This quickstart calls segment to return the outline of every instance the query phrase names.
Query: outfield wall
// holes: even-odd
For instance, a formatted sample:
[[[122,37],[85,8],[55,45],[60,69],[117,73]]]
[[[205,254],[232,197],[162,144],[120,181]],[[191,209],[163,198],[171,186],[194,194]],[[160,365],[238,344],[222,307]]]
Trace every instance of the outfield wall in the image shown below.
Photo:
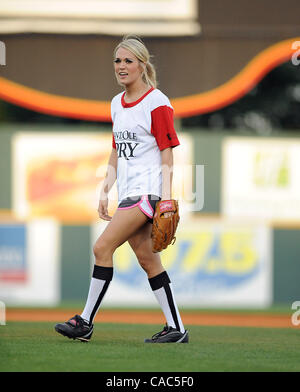
[[[240,220],[239,224],[247,228],[247,237],[232,236],[233,240],[226,232],[230,219],[222,225],[220,220],[222,208],[222,171],[224,167],[223,156],[224,139],[233,135],[193,130],[187,134],[192,138],[194,164],[204,165],[204,206],[201,212],[192,214],[193,219],[197,219],[198,234],[190,234],[188,243],[184,233],[180,233],[176,247],[169,250],[182,254],[182,264],[173,256],[165,259],[166,266],[174,278],[174,286],[178,285],[178,293],[184,305],[189,302],[194,306],[214,306],[238,305],[234,298],[244,298],[244,305],[265,307],[271,304],[290,303],[300,299],[299,279],[300,273],[299,257],[300,253],[300,223],[297,219],[273,222],[271,226],[256,222],[250,230],[246,220]],[[91,252],[96,230],[92,222],[67,223],[57,221],[55,232],[60,234],[55,241],[58,251],[57,261],[60,270],[53,273],[58,281],[57,286],[53,285],[52,289],[58,296],[48,297],[48,304],[64,301],[81,301],[86,298],[93,259]],[[83,132],[99,134],[99,129],[94,127],[86,128],[70,127],[56,128],[52,126],[43,127],[12,125],[0,125],[0,170],[1,184],[0,195],[1,223],[12,222],[10,212],[13,206],[13,163],[12,144],[13,136],[18,132],[48,132],[76,134]],[[114,294],[107,301],[107,305],[116,303],[115,295],[123,290],[137,274],[132,257],[125,249],[117,264]],[[220,255],[220,249],[227,249],[233,243],[240,244],[251,241],[252,253],[247,251],[241,259],[245,267],[244,271],[230,270],[231,266]],[[254,257],[250,256],[255,253],[270,259],[270,264],[261,276],[257,273],[262,270]],[[183,295],[183,287],[189,282],[196,287],[198,301],[193,302],[187,294]],[[243,292],[235,291],[237,274],[245,282],[256,282],[253,287],[245,285]],[[207,246],[209,258],[205,259],[200,253],[204,246]],[[212,296],[212,284],[219,292],[219,298]],[[262,294],[251,302],[251,292]],[[140,299],[140,304],[147,304],[148,298]],[[0,296],[3,289],[7,290],[0,282]],[[136,298],[136,292],[131,292],[131,298]],[[126,271],[125,264],[128,268],[128,275],[121,273]],[[210,282],[211,276],[219,279]],[[3,255],[2,264],[8,260]],[[143,291],[143,288],[136,285],[137,290]],[[284,136],[278,132],[276,138]],[[199,241],[203,241],[203,247],[199,246]],[[225,237],[220,234],[224,229]],[[110,131],[108,127],[101,131]],[[0,243],[0,247],[8,246]],[[239,252],[239,246],[234,251]],[[148,288],[146,279],[144,285]],[[122,275],[123,281],[118,280]],[[226,284],[230,285],[224,290]]]

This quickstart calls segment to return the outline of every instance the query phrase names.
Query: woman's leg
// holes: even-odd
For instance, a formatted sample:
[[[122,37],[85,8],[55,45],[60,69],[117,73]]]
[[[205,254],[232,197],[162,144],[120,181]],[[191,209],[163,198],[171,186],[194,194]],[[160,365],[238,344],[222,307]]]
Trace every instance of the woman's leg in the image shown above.
[[[138,207],[132,207],[134,208],[123,210],[117,210],[112,219],[109,223],[104,231],[97,240],[93,248],[95,259],[95,263],[89,289],[87,300],[83,311],[81,317],[91,325],[95,317],[112,279],[113,275],[113,254],[117,247],[123,244],[134,233],[138,231],[140,227],[144,225],[148,218],[140,211]]]
[[[136,256],[140,265],[146,273],[149,279],[155,276],[164,271],[164,267],[162,266],[161,259],[159,253],[152,253],[152,243],[151,236],[152,224],[148,222],[141,227],[139,231],[133,234],[128,240],[128,241]]]
[[[125,210],[117,210],[101,236],[97,240],[94,247],[95,263],[90,285],[88,296],[85,307],[81,315],[76,315],[66,322],[62,323],[56,324],[55,329],[58,333],[73,339],[77,339],[83,341],[89,341],[93,333],[93,321],[111,281],[113,276],[113,267],[112,256],[116,248],[122,244],[143,226],[148,219],[137,207]]]
[[[184,334],[185,330],[176,304],[170,279],[167,273],[163,267],[161,261],[159,254],[152,252],[152,245],[151,234],[152,226],[150,223],[146,223],[140,230],[129,238],[128,242],[135,253],[140,264],[147,274],[149,281],[149,283],[159,303],[166,318],[168,326],[174,328]]]
[[[94,246],[93,250],[95,258],[95,264],[101,266],[108,267],[112,267],[113,265],[112,255],[117,248],[125,242],[143,226],[148,220],[147,216],[137,207],[133,207],[125,210],[118,209],[104,231],[97,240]]]

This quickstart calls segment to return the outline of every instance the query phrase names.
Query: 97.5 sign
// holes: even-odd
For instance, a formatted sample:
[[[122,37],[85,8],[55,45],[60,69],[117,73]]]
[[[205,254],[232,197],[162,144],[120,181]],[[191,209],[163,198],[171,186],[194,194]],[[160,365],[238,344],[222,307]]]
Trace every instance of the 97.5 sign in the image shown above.
[[[177,300],[180,305],[191,306],[246,306],[268,307],[272,301],[272,286],[271,229],[265,226],[259,226],[251,224],[237,224],[229,221],[202,219],[188,219],[180,223],[176,236],[176,243],[170,246],[160,254],[164,266],[173,282]],[[149,289],[144,278],[144,274],[137,262],[136,257],[129,245],[126,243],[115,251],[114,262],[116,273],[113,284],[115,296],[110,295],[106,303],[115,304],[120,303],[120,297],[123,302],[132,305],[152,304],[153,297],[148,294]]]

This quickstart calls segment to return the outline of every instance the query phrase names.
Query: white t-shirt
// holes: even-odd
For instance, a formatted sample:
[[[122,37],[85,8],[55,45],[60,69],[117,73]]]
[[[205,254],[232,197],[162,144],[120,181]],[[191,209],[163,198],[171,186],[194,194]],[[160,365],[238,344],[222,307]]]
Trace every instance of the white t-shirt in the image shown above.
[[[111,106],[111,114],[113,125],[113,135],[112,146],[117,150],[118,156],[117,178],[118,196],[119,201],[131,196],[152,194],[161,197],[162,176],[161,171],[161,158],[160,151],[169,147],[174,147],[180,144],[174,128],[173,109],[168,98],[158,89],[151,88],[148,92],[137,101],[130,103],[126,103],[124,99],[125,92],[118,94],[112,99]]]

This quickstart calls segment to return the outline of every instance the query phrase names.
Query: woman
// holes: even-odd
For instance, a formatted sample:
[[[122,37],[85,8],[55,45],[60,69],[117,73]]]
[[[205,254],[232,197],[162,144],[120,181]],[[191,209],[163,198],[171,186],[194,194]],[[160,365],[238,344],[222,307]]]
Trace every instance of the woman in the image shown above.
[[[128,241],[140,264],[147,274],[150,285],[161,307],[167,321],[165,329],[144,341],[148,343],[188,343],[188,333],[184,328],[174,297],[170,280],[162,265],[159,254],[152,252],[152,243],[151,238],[152,220],[157,200],[171,200],[173,156],[171,149],[179,144],[173,123],[173,110],[168,99],[160,90],[156,89],[156,74],[146,47],[138,37],[126,36],[114,50],[114,68],[117,81],[126,90],[114,97],[111,103],[111,113],[113,125],[112,151],[109,159],[106,180],[101,192],[98,210],[100,218],[110,222],[93,247],[95,263],[86,305],[81,315],[76,315],[67,322],[55,326],[56,331],[67,337],[89,342],[93,332],[93,321],[113,276],[113,253],[119,246]],[[108,193],[117,178],[119,206],[112,218],[108,214]]]

